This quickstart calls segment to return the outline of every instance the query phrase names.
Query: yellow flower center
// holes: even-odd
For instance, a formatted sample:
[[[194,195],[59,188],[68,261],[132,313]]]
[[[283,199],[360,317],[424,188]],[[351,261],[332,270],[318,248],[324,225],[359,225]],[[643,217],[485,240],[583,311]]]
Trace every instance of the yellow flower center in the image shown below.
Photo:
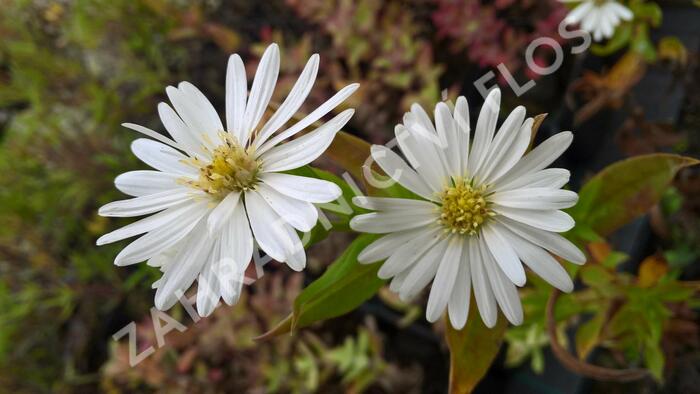
[[[197,159],[192,159],[193,164],[199,168],[199,176],[197,180],[186,181],[190,186],[200,189],[217,198],[223,198],[232,191],[244,191],[255,188],[258,182],[258,178],[261,168],[261,162],[255,159],[251,148],[244,149],[230,133],[222,132],[220,134],[223,144],[219,146],[211,153],[212,159],[210,163],[206,164]]]
[[[472,186],[468,181],[460,180],[454,182],[454,186],[446,188],[440,195],[442,202],[441,212],[439,223],[445,227],[448,232],[471,235],[475,234],[481,225],[493,214],[488,208],[489,202],[484,198],[485,186],[477,187]]]

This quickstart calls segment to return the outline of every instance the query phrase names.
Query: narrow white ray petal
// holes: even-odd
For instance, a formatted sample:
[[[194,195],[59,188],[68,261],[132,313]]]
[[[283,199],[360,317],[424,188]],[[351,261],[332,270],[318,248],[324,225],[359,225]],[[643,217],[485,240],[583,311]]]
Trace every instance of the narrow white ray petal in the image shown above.
[[[576,7],[566,16],[565,21],[568,24],[575,24],[581,21],[590,11],[593,7],[593,2],[585,1]]]
[[[178,115],[168,104],[162,102],[158,104],[158,111],[161,121],[168,132],[188,154],[206,154],[202,144],[200,141],[200,137],[195,134],[191,130]]]
[[[350,222],[351,228],[356,231],[371,233],[386,233],[411,229],[425,226],[430,224],[437,223],[439,216],[438,210],[430,209],[420,209],[409,212],[405,211],[391,212],[374,212],[353,217]]]
[[[460,176],[465,177],[467,176],[467,169],[469,157],[470,143],[470,132],[471,134],[469,109],[467,99],[463,96],[458,97],[455,105],[454,118],[457,128],[459,136],[459,154],[461,157],[461,163]]]
[[[431,248],[439,241],[445,238],[441,228],[433,228],[428,230],[424,229],[410,242],[401,246],[394,251],[382,265],[378,272],[378,277],[382,279],[387,279],[397,275],[406,270],[411,269],[414,264]]]
[[[283,226],[286,231],[287,235],[293,244],[292,249],[287,252],[287,257],[285,263],[293,270],[299,272],[305,268],[306,264],[306,256],[304,248],[302,243],[298,235],[294,229],[290,226]]]
[[[390,283],[389,288],[392,292],[397,293],[398,293],[406,278],[410,272],[408,269],[403,271],[393,278]]]
[[[511,246],[503,236],[497,231],[497,227],[492,223],[487,223],[483,228],[482,233],[485,244],[495,260],[509,279],[515,284],[522,287],[526,281],[526,277],[524,269],[517,255]]]
[[[397,125],[395,129],[395,133],[398,144],[403,154],[422,179],[431,189],[435,193],[440,192],[448,182],[449,173],[447,174],[442,163],[444,158],[442,154],[437,151],[440,150],[440,141],[436,134],[430,134],[424,131],[422,132],[416,131],[415,121],[408,120],[411,118],[410,113],[405,116],[404,122],[408,125]]]
[[[186,149],[174,141],[153,130],[147,128],[143,126],[131,123],[122,123],[121,125],[126,128],[133,130],[156,140],[162,143],[183,151]]]
[[[520,160],[525,153],[530,143],[532,132],[532,128],[534,121],[532,118],[528,118],[522,125],[519,130],[515,131],[516,135],[514,140],[507,149],[500,153],[500,158],[495,159],[494,167],[493,168],[483,182],[489,183],[494,179],[498,179],[511,170],[516,163]]]
[[[450,174],[455,177],[461,174],[461,153],[459,149],[460,145],[458,131],[453,117],[448,106],[443,102],[436,104],[435,113],[436,130],[441,139],[445,141],[446,145],[443,150],[447,163],[447,168]]]
[[[619,16],[622,20],[632,20],[634,16],[631,10],[623,5],[619,3],[615,2],[610,2],[612,3],[609,3],[611,8],[614,8],[614,13]]]
[[[260,180],[284,195],[300,200],[315,203],[327,203],[336,200],[342,195],[342,191],[335,183],[323,180],[308,177],[279,173],[265,173],[260,176]]]
[[[183,189],[176,189],[149,195],[137,197],[125,200],[120,200],[109,203],[99,208],[98,213],[100,216],[111,217],[128,217],[145,215],[163,210],[181,203],[192,199],[195,194],[189,189],[181,188]]]
[[[438,206],[431,202],[420,200],[401,198],[373,197],[359,196],[355,196],[352,200],[355,205],[362,208],[370,210],[388,211],[405,210],[411,211],[416,210],[422,210],[429,211],[439,209]]]
[[[439,262],[445,254],[449,238],[445,237],[427,251],[411,268],[399,291],[400,300],[407,301],[415,297],[420,291],[424,289],[435,275],[439,265]]]
[[[122,266],[138,263],[149,259],[154,256],[163,252],[175,245],[189,234],[207,212],[206,203],[200,203],[191,205],[193,210],[185,215],[181,216],[176,225],[165,226],[161,226],[147,233],[131,243],[118,254],[115,259],[115,265]]]
[[[483,162],[478,171],[472,175],[481,180],[487,180],[501,161],[509,151],[510,147],[519,135],[519,132],[525,118],[525,107],[519,106],[510,113],[499,129],[489,147],[489,150],[483,158]]]
[[[318,212],[315,206],[308,202],[295,199],[284,195],[278,192],[273,188],[264,183],[258,185],[257,192],[277,214],[287,223],[298,230],[304,232],[310,231],[314,226],[318,218]]]
[[[255,239],[262,250],[272,258],[280,262],[285,262],[288,254],[294,247],[294,242],[289,236],[285,227],[287,225],[283,219],[278,216],[275,212],[256,191],[252,191],[245,194],[245,205]]]
[[[438,268],[435,278],[432,284],[430,293],[426,309],[426,319],[430,322],[434,322],[438,320],[445,310],[450,299],[456,280],[460,266],[462,254],[463,245],[461,237],[456,236],[451,238],[448,243],[447,248]]]
[[[377,262],[386,259],[398,250],[427,230],[423,228],[410,230],[391,233],[378,239],[363,249],[363,250],[358,256],[358,261],[362,264],[368,264]]]
[[[494,180],[497,185],[507,184],[530,173],[538,171],[545,168],[557,159],[570,145],[573,139],[573,133],[566,131],[557,134],[549,138],[535,148],[529,153],[521,159],[515,165],[510,171],[500,178]]]
[[[499,88],[494,88],[488,95],[482,107],[476,124],[474,140],[469,154],[468,169],[469,174],[476,174],[479,169],[482,165],[487,154],[496,129],[500,107],[501,92]]]
[[[328,148],[336,134],[349,120],[352,116],[355,110],[349,109],[339,114],[331,120],[315,130],[303,136],[279,146],[277,146],[264,153],[257,152],[258,156],[263,162],[263,172],[278,172],[298,168],[311,162],[317,158]]]
[[[166,270],[162,278],[162,284],[158,287],[155,297],[155,306],[160,310],[166,310],[172,307],[177,301],[178,293],[186,291],[191,285],[197,277],[208,258],[213,244],[213,239],[209,237],[206,231],[203,220],[193,231]]]
[[[569,208],[575,205],[578,200],[578,195],[574,192],[567,190],[547,188],[523,188],[500,192],[497,192],[490,196],[490,201],[501,206],[513,208],[540,210],[548,210]]]
[[[494,327],[496,323],[498,313],[496,301],[489,282],[488,275],[484,267],[485,263],[482,258],[478,240],[469,244],[469,258],[471,262],[471,277],[473,290],[478,309],[481,317],[485,325],[490,328]]]
[[[258,137],[254,143],[256,147],[258,147],[257,151],[259,155],[273,148],[283,141],[293,136],[308,127],[321,118],[330,112],[339,105],[353,93],[357,90],[360,84],[351,84],[342,89],[311,113],[292,126],[288,129],[283,131],[268,141],[266,141]]]
[[[564,212],[556,210],[530,210],[504,207],[500,206],[493,206],[493,211],[497,213],[519,222],[528,225],[547,231],[558,232],[565,232],[571,229],[575,224],[574,220],[569,215]]]
[[[177,182],[182,176],[180,175],[148,170],[139,170],[123,173],[116,177],[114,182],[117,189],[126,194],[136,197],[148,195],[184,187]]]
[[[197,169],[182,163],[188,158],[171,147],[149,139],[140,138],[133,141],[131,145],[131,150],[141,161],[155,169],[164,172],[178,174],[196,175]]]
[[[241,192],[230,192],[224,199],[220,201],[212,211],[207,220],[207,226],[209,233],[213,236],[219,233],[221,229],[233,213],[239,203],[241,196]]]
[[[471,262],[469,258],[469,253],[470,243],[474,241],[474,237],[470,237],[462,240],[463,247],[455,282],[448,304],[448,313],[451,325],[456,329],[462,329],[466,323],[469,311],[471,294]]]
[[[522,261],[539,276],[552,285],[565,292],[571,292],[573,289],[573,282],[566,271],[557,260],[552,257],[549,253],[540,247],[511,232],[502,226],[505,235]]]
[[[575,245],[559,234],[539,229],[505,217],[497,217],[496,220],[505,225],[508,229],[527,240],[575,264],[584,264],[586,261],[586,257]]]
[[[178,224],[181,216],[189,214],[197,209],[196,205],[188,202],[184,202],[165,210],[127,225],[104,235],[99,238],[95,243],[99,246],[115,242],[138,235],[151,231],[160,227],[172,226]]]
[[[560,188],[569,182],[570,177],[570,173],[567,169],[553,168],[549,168],[538,171],[529,173],[519,178],[513,180],[507,183],[499,184],[497,190],[502,191],[513,190],[527,187],[532,188],[536,188],[543,187],[556,189]]]
[[[407,189],[424,198],[435,201],[435,193],[411,167],[397,154],[388,148],[380,145],[372,145],[371,150],[372,157],[383,171],[392,179]]]
[[[200,115],[204,121],[202,125],[201,125],[209,135],[213,139],[219,131],[223,131],[224,128],[220,118],[215,108],[203,93],[195,86],[189,82],[183,81],[178,84],[178,88],[188,96],[191,103],[195,104],[200,113]]]
[[[182,89],[171,86],[166,87],[166,93],[178,115],[184,122],[190,130],[190,135],[194,136],[201,145],[210,149],[214,149],[218,138],[218,133],[221,129],[216,130],[217,124],[212,124],[208,116],[204,114],[202,109],[200,109],[196,98],[191,92],[186,92]]]
[[[301,74],[285,100],[261,129],[253,144],[257,147],[263,143],[290,120],[299,109],[310,92],[315,81],[319,65],[319,54],[314,54],[310,58]]]
[[[506,275],[494,261],[493,250],[488,247],[485,242],[481,241],[480,246],[481,254],[483,259],[483,264],[486,270],[491,288],[498,304],[509,322],[515,325],[520,325],[523,320],[523,312],[522,307],[517,289]]]
[[[232,305],[237,302],[241,294],[246,269],[251,261],[252,255],[254,248],[254,241],[245,210],[244,204],[238,204],[230,218],[223,228],[222,241],[222,257],[227,263],[227,267],[222,276],[227,279],[222,282],[222,297],[225,303]]]
[[[243,119],[241,144],[245,145],[250,137],[250,135],[257,126],[261,119],[268,105],[276,84],[279,72],[280,56],[278,46],[273,43],[267,48],[262,57],[252,84]]]
[[[225,99],[227,130],[235,136],[239,142],[244,139],[245,133],[243,129],[243,119],[246,107],[248,88],[246,73],[244,65],[242,60],[238,54],[234,54],[229,57],[226,76],[226,97]]]
[[[209,316],[215,309],[219,301],[221,288],[218,274],[221,261],[220,257],[221,253],[221,243],[219,239],[214,239],[212,250],[209,257],[203,266],[197,280],[198,284],[196,296],[196,304],[197,312],[200,316],[205,317]]]

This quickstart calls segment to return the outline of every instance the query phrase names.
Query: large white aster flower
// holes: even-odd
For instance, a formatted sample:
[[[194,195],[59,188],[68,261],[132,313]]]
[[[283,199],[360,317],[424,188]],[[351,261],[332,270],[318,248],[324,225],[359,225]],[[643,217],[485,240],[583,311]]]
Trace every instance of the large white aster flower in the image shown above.
[[[593,35],[594,40],[599,41],[612,37],[616,28],[621,21],[628,21],[633,19],[633,14],[630,9],[615,0],[585,0],[578,5],[565,17],[565,23],[570,24],[575,24],[580,23],[581,28],[587,31]],[[578,2],[581,0],[559,0],[563,2]]]
[[[226,77],[226,128],[212,105],[196,87],[186,81],[165,90],[174,108],[164,102],[158,105],[159,116],[172,139],[135,124],[123,125],[153,138],[135,140],[132,145],[133,154],[156,170],[126,172],[114,181],[118,189],[135,198],[109,203],[99,209],[101,216],[128,217],[154,214],[103,236],[96,243],[101,245],[144,234],[124,248],[115,259],[115,265],[124,266],[148,260],[149,265],[160,267],[164,274],[156,283],[155,306],[167,310],[177,301],[177,297],[198,278],[197,309],[204,317],[214,310],[220,297],[228,304],[234,304],[240,295],[245,270],[251,259],[255,242],[269,256],[300,271],[306,264],[305,252],[296,231],[307,232],[316,224],[318,213],[314,204],[334,201],[342,192],[332,182],[282,173],[309,164],[322,154],[353,114],[353,109],[345,110],[318,128],[287,143],[281,143],[305,129],[335,108],[357,89],[357,83],[347,86],[303,119],[285,128],[307,97],[315,80],[319,64],[319,55],[312,56],[285,100],[266,122],[261,122],[266,111],[278,77],[280,57],[277,45],[269,46],[262,57],[249,93],[243,61],[236,53],[230,57]]]
[[[354,197],[355,205],[377,211],[352,218],[351,227],[356,231],[387,234],[364,249],[358,259],[363,263],[383,262],[377,276],[384,279],[393,278],[389,287],[404,300],[412,299],[433,279],[425,316],[430,322],[436,321],[447,307],[450,321],[455,328],[462,329],[467,319],[472,288],[482,320],[491,328],[497,321],[497,304],[511,323],[520,324],[524,316],[516,286],[525,285],[526,275],[522,263],[553,285],[564,291],[572,291],[573,283],[567,273],[548,251],[577,264],[585,263],[585,256],[571,243],[558,234],[574,227],[574,220],[560,209],[572,206],[577,202],[577,193],[559,189],[568,182],[570,174],[566,169],[544,169],[563,153],[572,142],[572,132],[562,132],[550,138],[524,156],[530,142],[533,118],[525,119],[525,109],[519,106],[510,114],[496,133],[501,91],[496,89],[489,94],[478,118],[473,141],[470,142],[469,110],[465,97],[458,97],[453,114],[446,103],[438,103],[435,109],[435,126],[421,106],[414,104],[395,131],[399,147],[410,165],[395,152],[383,146],[373,145],[371,151],[373,159],[394,180],[417,195],[417,199]]]

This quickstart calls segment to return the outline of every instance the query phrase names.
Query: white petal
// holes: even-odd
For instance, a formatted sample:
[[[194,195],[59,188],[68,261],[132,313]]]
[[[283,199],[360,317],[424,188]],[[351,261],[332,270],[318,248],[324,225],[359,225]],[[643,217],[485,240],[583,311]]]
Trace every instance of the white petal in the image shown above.
[[[573,134],[570,132],[561,132],[546,140],[521,159],[513,168],[513,169],[500,178],[495,181],[497,187],[511,182],[530,173],[538,171],[545,168],[560,156],[570,145],[573,139]]]
[[[198,314],[203,317],[209,316],[215,309],[220,298],[220,294],[219,267],[221,263],[220,254],[220,241],[214,243],[212,250],[212,254],[202,268],[198,278],[198,284],[196,298],[196,305]]]
[[[246,145],[251,132],[256,128],[266,109],[272,96],[278,77],[280,60],[279,49],[277,45],[273,43],[267,48],[262,57],[255,76],[247,103],[243,119],[242,134],[241,144]]]
[[[566,271],[550,254],[540,247],[505,229],[505,234],[511,244],[521,260],[538,275],[552,285],[565,292],[569,292],[573,290],[573,282]]]
[[[515,325],[520,325],[523,320],[523,312],[522,307],[517,289],[510,280],[494,261],[493,250],[486,246],[485,241],[480,243],[482,259],[484,258],[483,263],[486,270],[493,293],[501,309],[508,320]]]
[[[140,138],[133,141],[131,145],[132,152],[142,161],[153,168],[163,172],[178,174],[192,175],[197,173],[197,170],[183,163],[188,158],[174,149],[168,146],[152,140]]]
[[[575,264],[584,264],[586,261],[586,257],[575,245],[559,234],[543,230],[503,217],[499,217],[495,219],[505,225],[511,231],[531,242]]]
[[[489,179],[490,175],[495,169],[508,152],[510,147],[519,135],[519,132],[524,121],[526,112],[524,107],[520,106],[511,112],[502,125],[489,146],[489,150],[485,156],[478,172],[472,175],[480,179]]]
[[[342,191],[335,183],[323,180],[308,177],[279,173],[265,173],[260,176],[261,181],[283,194],[296,199],[313,203],[327,203],[336,200],[342,195]]]
[[[461,170],[459,175],[463,177],[467,177],[467,170],[470,145],[470,120],[468,102],[464,96],[457,97],[454,113],[454,119],[457,126],[459,137],[459,153],[461,157]]]
[[[411,212],[402,211],[394,212],[375,212],[356,216],[351,219],[350,226],[355,231],[371,233],[387,233],[411,229],[425,226],[437,222],[439,218],[438,212],[434,209],[422,209]]]
[[[222,227],[231,216],[238,205],[241,197],[241,192],[231,192],[222,200],[215,207],[210,214],[207,220],[207,226],[211,235],[218,234]]]
[[[463,248],[454,286],[448,304],[448,313],[450,322],[455,329],[462,329],[466,323],[469,311],[471,292],[471,274],[470,270],[471,262],[469,259],[469,244],[473,241],[473,237],[469,237],[468,239],[462,240]]]
[[[285,227],[288,226],[283,219],[278,216],[274,211],[257,192],[253,191],[245,194],[245,205],[255,239],[262,250],[272,258],[280,262],[285,262],[288,255],[294,250],[294,242],[290,237]]]
[[[440,138],[446,142],[446,146],[442,149],[447,162],[447,168],[450,174],[454,176],[460,175],[462,166],[461,161],[461,153],[459,150],[459,136],[457,133],[457,127],[449,108],[444,102],[440,102],[436,105],[435,114],[436,129]]]
[[[506,275],[513,283],[519,286],[523,286],[526,281],[526,277],[524,269],[517,255],[511,246],[503,236],[497,230],[497,225],[493,223],[489,223],[483,227],[482,233],[485,245],[493,256],[495,260]],[[482,251],[482,258],[486,257]]]
[[[200,202],[192,205],[190,209],[186,214],[182,214],[176,224],[156,228],[134,241],[119,252],[115,259],[115,265],[122,266],[138,263],[149,259],[175,245],[189,234],[207,212],[206,202]]]
[[[399,232],[391,233],[378,239],[363,249],[363,250],[358,256],[358,261],[362,264],[374,263],[386,259],[399,249],[425,231],[424,229],[415,229]]]
[[[318,54],[314,54],[310,58],[301,74],[285,100],[261,129],[254,142],[254,146],[258,147],[277,131],[290,120],[299,109],[310,92],[313,86],[318,71],[319,63],[319,58]]]
[[[413,169],[401,158],[393,151],[386,147],[378,145],[372,145],[371,150],[372,157],[387,175],[407,189],[422,197],[431,200],[435,200],[434,193],[431,189]]]
[[[498,191],[502,191],[518,189],[527,187],[530,188],[536,188],[543,187],[556,189],[560,188],[570,181],[570,173],[567,169],[553,168],[548,168],[543,170],[532,172],[509,182],[498,185]]]
[[[318,218],[318,212],[316,208],[313,204],[286,196],[278,192],[268,185],[262,183],[258,185],[258,193],[277,214],[288,224],[302,232],[309,232],[314,226]]]
[[[401,198],[370,197],[362,196],[355,196],[352,200],[355,205],[362,208],[370,210],[388,211],[405,210],[411,211],[416,210],[420,210],[431,211],[439,208],[433,203],[421,200]]]
[[[196,208],[195,204],[185,202],[145,218],[139,220],[130,224],[113,231],[100,237],[95,243],[99,246],[115,242],[138,235],[151,231],[160,227],[166,227],[179,224],[181,216],[190,214]]]
[[[224,301],[229,305],[235,304],[238,300],[241,294],[246,269],[250,262],[254,248],[254,242],[245,209],[244,204],[238,204],[223,230],[222,239],[222,258],[229,265],[221,285],[221,294]]]
[[[485,261],[482,260],[480,248],[476,240],[469,245],[469,259],[471,263],[471,273],[472,285],[475,298],[480,315],[485,325],[490,328],[494,327],[496,323],[498,314],[496,300],[492,291],[486,271],[484,267]]]
[[[199,89],[191,83],[185,81],[179,83],[178,87],[183,93],[187,95],[190,102],[191,103],[195,104],[200,116],[203,120],[201,127],[205,128],[204,129],[212,139],[217,136],[218,132],[224,130],[223,125],[219,116],[213,105]]]
[[[463,245],[461,237],[452,237],[449,242],[445,253],[436,274],[434,281],[432,285],[426,310],[426,319],[430,322],[434,322],[438,320],[445,310],[450,299],[460,266]]]
[[[121,174],[115,178],[115,185],[117,189],[126,194],[137,197],[166,191],[183,187],[176,182],[182,177],[180,175],[148,170],[141,170],[137,171],[132,171]]]
[[[178,88],[171,86],[166,87],[166,93],[177,113],[190,130],[190,134],[196,138],[200,145],[213,149],[218,138],[218,133],[224,127],[217,128],[218,124],[211,121],[210,116],[205,113],[200,107],[198,96],[189,90],[187,92],[183,89],[185,85],[181,83]]]
[[[200,141],[200,137],[193,133],[192,131],[169,105],[162,102],[158,104],[158,112],[162,123],[171,136],[189,153],[204,153],[203,146]]]
[[[193,198],[193,192],[188,189],[182,188],[139,197],[111,202],[101,207],[98,211],[99,216],[114,217],[128,217],[145,215],[163,210],[189,200]]]
[[[130,123],[122,123],[121,125],[126,128],[136,131],[156,140],[162,143],[170,146],[174,148],[182,150],[186,150],[186,149],[174,141],[153,130],[147,128],[136,124]]]
[[[411,267],[408,275],[402,285],[399,291],[400,300],[408,301],[417,295],[430,281],[435,275],[439,265],[439,262],[445,253],[449,238],[445,237],[431,248]]]
[[[415,121],[409,121],[411,113],[405,115],[404,122],[408,124],[407,126],[401,125],[397,125],[395,129],[396,138],[401,151],[412,166],[420,176],[424,183],[430,187],[433,192],[439,192],[443,190],[444,186],[448,184],[449,177],[442,163],[444,159],[444,155],[440,152],[441,148],[438,136],[425,131],[421,132],[416,130]]]
[[[576,7],[566,16],[565,21],[568,24],[575,24],[581,21],[589,12],[593,7],[593,2],[587,1],[582,3]]]
[[[567,190],[547,188],[524,188],[494,193],[490,198],[490,201],[501,206],[515,208],[541,210],[548,210],[568,208],[574,206],[578,200],[578,195],[574,192]]]
[[[619,16],[622,20],[632,20],[634,16],[631,10],[621,4],[616,2],[612,2],[609,7],[614,8],[614,10],[615,14]]]
[[[497,179],[501,177],[513,168],[513,167],[522,157],[529,145],[532,133],[532,126],[534,122],[533,118],[528,118],[518,130],[514,131],[515,135],[514,141],[505,149],[500,154],[499,152],[500,157],[494,159],[494,166],[485,180],[485,182],[490,183],[492,179]]]
[[[439,241],[444,238],[442,230],[438,228],[434,228],[429,230],[421,229],[421,232],[408,243],[396,249],[382,265],[378,272],[378,277],[382,279],[387,279],[409,269],[431,248]]]
[[[260,148],[256,151],[261,154],[273,148],[281,142],[303,130],[330,112],[339,105],[359,87],[359,84],[351,84],[341,90],[311,113],[295,124],[288,129],[280,133],[270,140],[266,142],[262,139],[258,138],[255,142],[255,146]]]
[[[331,143],[336,133],[347,123],[355,111],[350,109],[339,114],[331,120],[312,132],[294,140],[279,146],[273,148],[259,156],[263,163],[263,172],[275,172],[288,170],[298,168],[311,162],[320,156],[328,147]]]
[[[246,136],[246,132],[243,128],[243,119],[246,107],[246,103],[248,88],[245,68],[242,60],[238,54],[234,54],[229,57],[226,78],[226,100],[225,98],[226,112],[227,130],[235,136],[239,142]]]
[[[204,222],[200,222],[200,225],[193,231],[191,236],[187,238],[183,247],[179,251],[171,264],[169,265],[161,279],[162,283],[157,289],[155,297],[155,306],[160,310],[166,310],[172,307],[177,300],[178,293],[186,291],[197,277],[208,258],[214,241],[208,235],[204,226]]]
[[[468,164],[468,170],[469,174],[476,174],[482,165],[487,154],[496,129],[500,107],[501,92],[499,88],[494,88],[488,95],[481,109],[477,122],[473,144],[470,152]]]
[[[304,248],[302,243],[298,235],[291,226],[284,226],[288,236],[291,240],[293,244],[292,249],[288,253],[285,263],[293,270],[299,272],[305,268],[306,264],[306,256]]]
[[[494,206],[493,211],[514,220],[543,230],[555,232],[565,232],[574,227],[575,223],[573,219],[569,215],[564,212],[555,210],[528,210],[498,206]]]

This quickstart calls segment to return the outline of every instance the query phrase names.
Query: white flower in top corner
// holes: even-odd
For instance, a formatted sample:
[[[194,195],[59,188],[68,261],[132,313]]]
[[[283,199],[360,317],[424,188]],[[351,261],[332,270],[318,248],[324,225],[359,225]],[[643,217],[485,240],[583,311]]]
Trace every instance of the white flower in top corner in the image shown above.
[[[278,46],[272,43],[263,54],[249,93],[244,64],[237,54],[230,56],[226,78],[226,128],[222,123],[214,107],[196,87],[187,82],[165,89],[173,107],[165,103],[158,104],[159,117],[172,139],[135,124],[123,125],[151,137],[134,140],[132,153],[155,170],[133,171],[122,174],[115,179],[116,188],[135,198],[110,203],[100,208],[99,215],[114,217],[152,215],[103,236],[96,243],[101,245],[144,234],[124,248],[114,260],[119,267],[148,260],[149,265],[160,267],[164,274],[154,285],[156,307],[163,310],[172,307],[180,295],[198,278],[197,307],[201,316],[210,315],[221,297],[228,305],[235,303],[240,295],[245,270],[251,259],[255,242],[268,255],[298,271],[305,267],[306,256],[297,231],[307,232],[316,224],[318,212],[313,204],[333,201],[341,195],[339,187],[331,182],[282,173],[309,164],[321,155],[353,114],[353,109],[345,110],[326,123],[291,142],[282,143],[310,126],[339,105],[357,89],[357,83],[347,86],[307,116],[285,128],[307,97],[314,83],[319,65],[319,55],[312,56],[285,100],[266,122],[262,121],[278,78],[280,57]]]
[[[612,37],[617,26],[623,21],[628,21],[633,19],[633,14],[630,9],[615,0],[584,0],[579,4],[565,17],[566,24],[575,24],[580,23],[581,28],[593,35],[594,40],[599,41]],[[578,2],[581,0],[559,0],[563,2]]]
[[[460,330],[466,323],[472,288],[482,320],[491,328],[497,321],[497,304],[511,323],[521,324],[523,313],[516,286],[524,286],[526,279],[523,263],[551,284],[564,291],[572,291],[573,283],[567,273],[549,252],[578,264],[586,262],[583,253],[558,233],[572,229],[574,220],[561,210],[577,203],[577,193],[559,189],[568,182],[570,174],[566,169],[546,168],[565,151],[572,141],[572,132],[562,132],[550,138],[524,156],[530,142],[533,118],[525,119],[525,109],[519,106],[507,117],[496,134],[501,92],[496,89],[489,94],[478,118],[473,140],[470,140],[469,111],[466,99],[459,96],[453,113],[446,103],[438,103],[435,109],[435,125],[421,107],[415,103],[395,130],[398,144],[406,160],[386,147],[374,145],[370,151],[375,162],[394,180],[416,195],[416,199],[355,197],[355,205],[377,212],[355,216],[350,225],[356,231],[387,234],[364,249],[358,259],[363,263],[383,262],[377,276],[384,279],[393,278],[389,286],[404,300],[412,299],[433,279],[426,311],[427,320],[435,322],[447,308],[451,325]]]

